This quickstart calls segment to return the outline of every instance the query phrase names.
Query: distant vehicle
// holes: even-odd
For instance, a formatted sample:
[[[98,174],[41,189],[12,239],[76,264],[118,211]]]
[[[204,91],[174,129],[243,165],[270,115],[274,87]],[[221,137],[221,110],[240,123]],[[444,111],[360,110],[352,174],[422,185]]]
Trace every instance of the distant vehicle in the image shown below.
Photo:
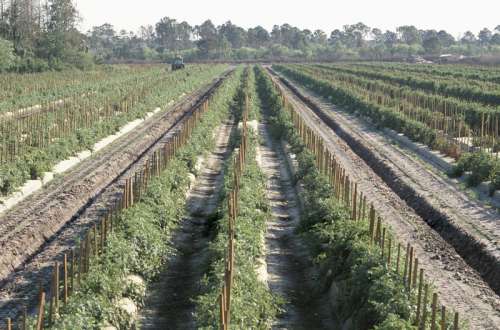
[[[178,70],[180,69],[184,69],[185,67],[185,65],[182,57],[180,56],[176,56],[172,62],[171,67],[172,71]]]

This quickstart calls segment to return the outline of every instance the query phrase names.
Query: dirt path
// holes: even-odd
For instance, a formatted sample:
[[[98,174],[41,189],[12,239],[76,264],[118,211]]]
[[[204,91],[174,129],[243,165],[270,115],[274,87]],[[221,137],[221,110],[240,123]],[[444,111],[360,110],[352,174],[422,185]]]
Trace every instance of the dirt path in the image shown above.
[[[301,247],[299,238],[295,236],[294,231],[300,219],[299,201],[291,181],[291,176],[285,162],[286,161],[280,146],[274,143],[269,135],[266,121],[258,124],[259,134],[262,139],[257,151],[257,161],[267,178],[266,193],[270,203],[272,212],[272,219],[267,224],[265,239],[267,273],[266,276],[268,285],[271,291],[285,298],[287,302],[283,307],[283,312],[272,327],[274,329],[329,329],[333,324],[322,307],[321,301],[312,295],[309,286],[311,279],[307,271],[312,266],[306,264],[309,259],[304,253],[305,248]]]
[[[143,329],[196,329],[193,314],[195,306],[192,299],[196,296],[199,290],[199,283],[206,269],[206,251],[209,241],[210,218],[217,207],[220,192],[224,179],[223,165],[230,152],[229,139],[235,123],[227,122],[220,126],[216,133],[217,138],[215,150],[209,154],[203,162],[201,171],[189,193],[187,203],[187,215],[178,230],[174,233],[172,245],[176,252],[172,258],[167,264],[167,268],[160,276],[160,281],[148,288],[148,295],[146,301],[146,306],[142,313],[140,322]]]
[[[154,145],[160,144],[167,140],[177,128],[178,122],[208,90],[209,86],[205,87],[181,100],[170,111],[152,117],[135,130],[124,136],[94,156],[84,161],[60,177],[55,179],[43,189],[30,196],[13,208],[0,216],[0,317],[0,323],[7,317],[14,317],[23,305],[32,306],[36,303],[36,295],[41,280],[50,278],[51,267],[56,256],[61,257],[62,253],[74,245],[75,238],[81,235],[101,214],[106,207],[110,206],[122,191],[123,185],[121,178],[134,171],[149,155]]]
[[[308,124],[315,128],[322,138],[327,142],[327,146],[336,156],[349,173],[358,183],[363,191],[390,224],[394,231],[401,240],[413,242],[416,253],[426,273],[431,275],[440,295],[440,299],[443,303],[454,307],[465,318],[470,319],[472,329],[500,329],[500,301],[498,297],[475,270],[467,264],[449,243],[448,243],[434,230],[376,173],[374,169],[353,150],[344,139],[339,136],[332,128],[325,123],[301,100],[290,90],[281,84],[285,90],[289,100],[301,113]],[[353,133],[364,138],[360,140],[374,150],[378,150],[381,146],[388,149],[397,148],[387,141],[381,145],[374,136],[374,132],[366,128],[355,130],[356,126],[346,126],[353,129]],[[396,158],[396,161],[403,161],[405,173],[412,173],[412,167],[417,166],[414,160]],[[426,180],[433,177],[422,165],[420,176]],[[393,161],[394,152],[386,152],[384,159],[388,164]],[[308,97],[319,102],[314,96],[308,93]],[[344,124],[343,120],[339,122],[340,126]],[[444,192],[435,191],[436,195]],[[321,100],[322,107],[325,102]],[[336,116],[342,115],[336,112]],[[432,189],[432,185],[427,188]]]

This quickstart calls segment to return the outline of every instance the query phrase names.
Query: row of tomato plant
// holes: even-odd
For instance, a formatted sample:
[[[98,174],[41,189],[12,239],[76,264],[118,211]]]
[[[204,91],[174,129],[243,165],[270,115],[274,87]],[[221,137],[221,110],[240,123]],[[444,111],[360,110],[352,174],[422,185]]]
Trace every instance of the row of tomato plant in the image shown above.
[[[94,143],[105,137],[118,131],[120,127],[133,120],[141,117],[158,107],[164,109],[169,102],[206,84],[226,69],[222,64],[214,66],[195,66],[169,74],[158,71],[148,76],[129,77],[127,83],[107,85],[94,94],[83,95],[59,106],[48,112],[40,112],[20,119],[0,120],[0,192],[4,195],[8,195],[27,180],[39,178],[56,163],[82,150],[92,150]]]
[[[379,63],[355,63],[355,66],[360,67],[365,67],[380,70],[391,70],[399,72],[416,73],[423,73],[432,76],[440,76],[450,78],[455,78],[467,80],[475,80],[494,83],[500,83],[500,70],[490,66],[490,67],[450,64],[452,65],[440,64],[439,65],[433,64],[424,64],[418,65],[403,63],[388,63],[383,62]]]
[[[357,86],[355,82],[343,84],[328,75],[323,76],[316,71],[308,71],[302,67],[286,66],[275,66],[276,69],[292,79],[309,87],[322,96],[329,99],[347,111],[356,112],[370,118],[378,125],[389,128],[404,134],[412,140],[423,143],[433,148],[444,152],[456,158],[458,162],[450,174],[454,176],[460,176],[466,172],[470,172],[466,181],[468,185],[474,186],[483,181],[491,181],[490,188],[491,195],[500,187],[500,161],[491,151],[498,152],[498,135],[492,132],[488,144],[493,147],[483,149],[467,148],[467,152],[462,153],[458,148],[460,141],[451,139],[441,130],[437,129],[431,125],[419,115],[408,116],[405,112],[401,111],[398,103],[379,102],[375,94],[372,98],[368,97],[364,87]],[[494,130],[498,129],[495,124]]]
[[[137,326],[137,320],[120,307],[119,301],[124,298],[130,299],[140,308],[144,306],[146,292],[144,287],[128,280],[129,275],[138,275],[145,279],[147,284],[157,280],[162,270],[166,267],[174,252],[171,243],[172,235],[186,214],[186,194],[190,184],[189,173],[196,173],[196,160],[214,148],[215,144],[215,135],[211,134],[229,115],[232,104],[232,99],[239,85],[242,69],[238,70],[225,80],[210,100],[208,110],[201,118],[187,142],[174,156],[159,177],[153,178],[138,202],[118,215],[114,228],[107,240],[104,254],[91,258],[89,270],[73,293],[67,304],[61,306],[58,317],[54,321],[50,329],[96,329],[112,325],[120,329],[129,329]],[[31,319],[31,324],[35,324],[37,320]]]
[[[298,233],[306,239],[309,252],[312,256],[319,275],[316,285],[317,294],[330,295],[331,302],[330,306],[337,328],[366,329],[415,329],[417,306],[421,304],[416,290],[408,288],[403,276],[395,265],[387,262],[387,254],[383,253],[383,245],[374,244],[368,222],[363,220],[353,221],[351,208],[341,199],[336,199],[336,193],[328,177],[319,170],[314,154],[307,147],[293,124],[291,116],[267,74],[261,67],[258,71],[259,92],[263,101],[263,105],[269,112],[269,119],[274,137],[287,141],[297,163],[295,179],[303,205]],[[454,322],[446,316],[443,320],[448,328]],[[424,299],[424,306],[428,306]]]
[[[493,83],[467,79],[450,78],[424,73],[412,72],[411,75],[407,73],[387,70],[375,70],[368,68],[359,68],[348,65],[327,65],[328,68],[369,78],[381,80],[409,87],[415,89],[420,89],[425,91],[442,95],[480,103],[493,106],[500,106],[500,92],[497,84]]]
[[[363,91],[372,93],[376,97],[382,97],[382,103],[394,106],[402,105],[405,109],[405,102],[412,106],[418,111],[428,110],[430,114],[437,116],[442,115],[438,119],[439,123],[434,124],[428,120],[429,125],[435,125],[436,128],[448,131],[445,133],[455,136],[461,136],[468,135],[466,127],[470,127],[476,135],[484,135],[491,136],[494,131],[497,127],[498,116],[500,112],[496,107],[487,106],[477,103],[465,101],[454,97],[450,97],[434,94],[430,94],[408,86],[400,86],[399,84],[387,82],[376,78],[376,76],[365,77],[363,74],[351,69],[339,69],[339,71],[327,69],[323,66],[318,66],[314,68],[307,67],[310,72],[314,72],[327,79],[354,85]],[[453,119],[462,125],[459,132],[456,122],[453,126]]]
[[[149,75],[159,71],[163,68],[152,66],[120,66],[103,66],[91,71],[81,71],[71,70],[59,72],[50,72],[31,74],[0,74],[0,85],[2,88],[0,91],[0,114],[4,112],[11,112],[36,105],[43,107],[51,102],[62,99],[73,97],[98,90],[100,86],[107,84],[114,81],[117,83],[122,80],[126,80],[131,77],[142,75]]]
[[[235,246],[235,273],[230,305],[231,327],[242,329],[268,329],[279,312],[279,307],[282,302],[281,298],[271,293],[268,287],[259,279],[256,267],[265,254],[263,240],[266,228],[266,222],[270,220],[270,209],[265,192],[265,177],[258,165],[256,159],[256,148],[259,141],[256,132],[250,129],[248,135],[247,153],[243,173],[239,181],[238,212],[235,222],[236,241]],[[209,245],[208,270],[202,281],[202,294],[196,298],[196,312],[195,317],[199,328],[206,329],[212,329],[219,328],[219,296],[224,280],[224,271],[229,231],[228,218],[228,204],[229,194],[234,188],[234,169],[233,157],[229,157],[225,167],[225,179],[221,205],[214,216],[216,223],[213,234],[214,238]],[[248,118],[253,121],[259,117],[260,103],[255,90],[254,73],[247,68],[233,105],[235,121],[239,123],[246,106],[248,111]],[[232,140],[237,146],[241,138],[240,131],[236,131]]]

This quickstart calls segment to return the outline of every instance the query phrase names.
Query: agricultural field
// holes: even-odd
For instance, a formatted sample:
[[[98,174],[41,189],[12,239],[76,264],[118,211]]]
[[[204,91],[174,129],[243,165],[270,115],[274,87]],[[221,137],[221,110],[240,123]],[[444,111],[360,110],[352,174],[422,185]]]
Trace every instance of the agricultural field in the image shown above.
[[[0,329],[409,329],[500,329],[500,229],[499,225],[500,189],[500,69],[479,66],[365,62],[334,63],[226,64],[190,64],[174,72],[161,65],[103,65],[87,71],[68,71],[27,74],[0,74],[0,192],[4,208],[0,210]],[[37,188],[19,197],[18,193],[38,181]]]

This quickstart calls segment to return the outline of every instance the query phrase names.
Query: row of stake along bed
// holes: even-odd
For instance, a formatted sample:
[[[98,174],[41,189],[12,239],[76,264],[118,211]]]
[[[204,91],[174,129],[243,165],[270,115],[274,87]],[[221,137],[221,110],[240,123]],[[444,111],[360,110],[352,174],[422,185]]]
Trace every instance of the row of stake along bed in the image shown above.
[[[40,278],[40,291],[38,297],[36,329],[40,330],[52,326],[61,304],[66,304],[74,292],[78,290],[81,281],[89,271],[91,258],[98,258],[106,253],[106,246],[108,235],[112,232],[121,211],[130,207],[140,200],[143,193],[146,189],[151,178],[159,175],[167,166],[179,148],[183,147],[202,116],[208,109],[209,98],[205,98],[193,111],[191,115],[172,136],[167,142],[153,152],[143,165],[125,180],[123,192],[113,205],[107,209],[102,217],[95,222],[93,226],[84,233],[82,239],[76,239],[81,243],[55,259],[51,279],[47,282],[45,278]],[[22,306],[18,311],[23,311],[16,321],[9,318],[5,321],[7,330],[12,330],[15,324],[16,328],[27,329],[28,319],[27,306]]]
[[[454,315],[447,315],[448,309],[439,303],[438,294],[433,292],[423,268],[419,264],[419,260],[414,254],[414,249],[410,243],[400,242],[393,236],[381,217],[377,215],[377,210],[358,187],[357,183],[350,179],[349,175],[336,159],[334,155],[325,147],[325,143],[303,119],[299,112],[287,101],[284,93],[280,86],[273,80],[274,87],[280,94],[284,107],[290,114],[294,125],[307,148],[315,155],[316,165],[322,174],[327,175],[334,190],[336,198],[351,210],[351,221],[368,221],[371,244],[378,244],[387,267],[394,270],[401,276],[407,290],[408,295],[416,295],[416,309],[414,317],[415,325],[420,329],[427,329],[430,324],[430,329],[439,329],[444,330],[450,328],[448,323],[452,323],[452,329],[459,330],[459,313],[455,311]]]
[[[228,201],[228,237],[227,258],[225,264],[224,283],[219,297],[220,315],[220,329],[227,330],[230,328],[230,316],[231,294],[233,284],[235,256],[235,222],[238,215],[238,204],[241,176],[245,169],[245,165],[248,142],[248,129],[247,125],[248,115],[248,96],[246,96],[246,106],[243,115],[243,119],[241,138],[238,154],[233,158],[234,170],[233,189],[229,192]]]

